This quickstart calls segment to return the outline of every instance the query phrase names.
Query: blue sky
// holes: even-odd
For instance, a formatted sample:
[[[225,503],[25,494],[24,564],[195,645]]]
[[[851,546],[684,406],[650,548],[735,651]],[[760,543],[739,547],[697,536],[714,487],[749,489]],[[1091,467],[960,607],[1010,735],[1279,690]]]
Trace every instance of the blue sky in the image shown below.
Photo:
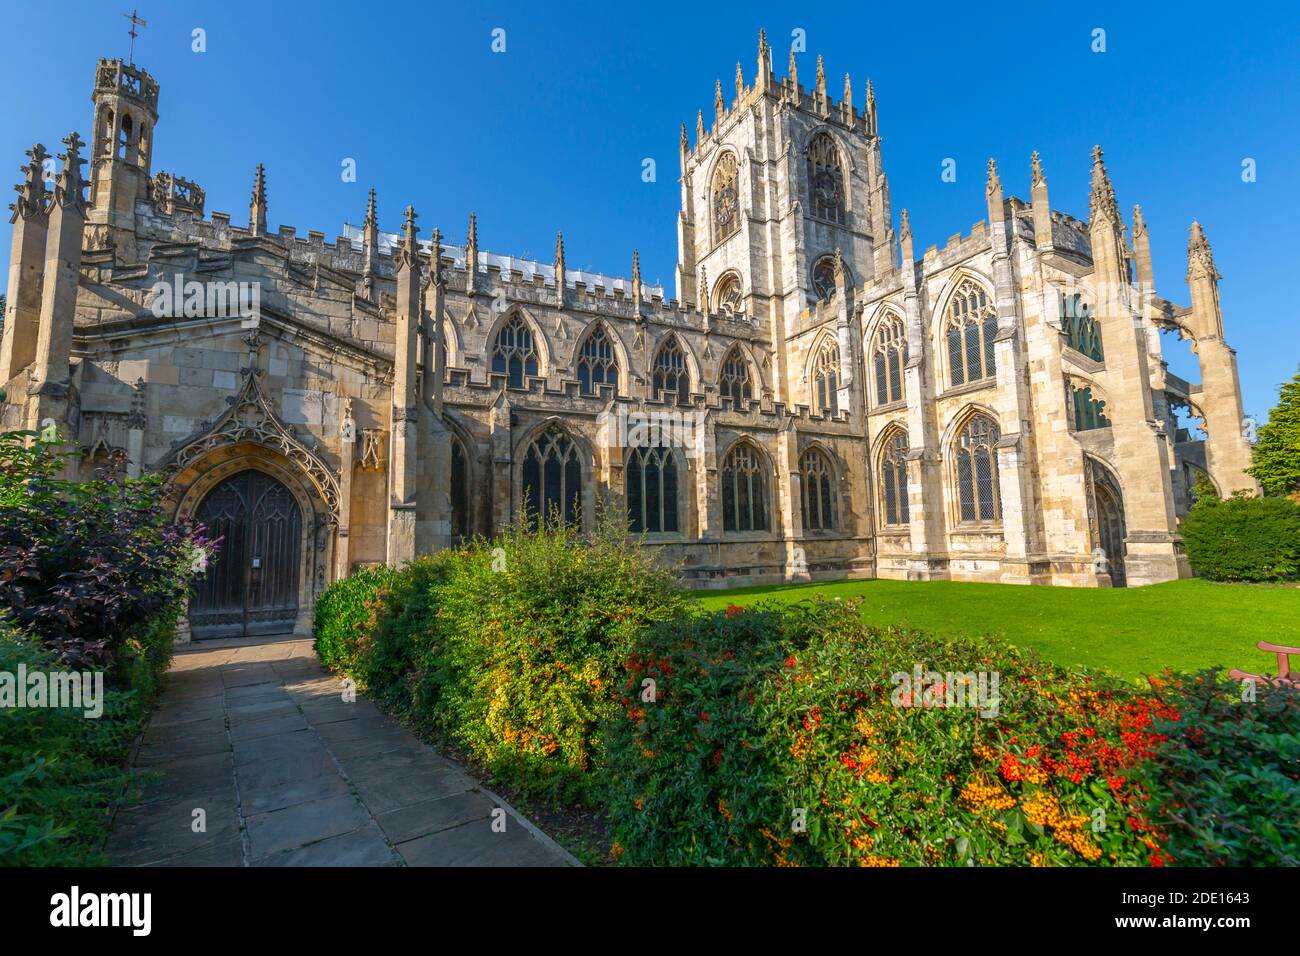
[[[200,182],[209,208],[245,220],[254,165],[266,163],[272,229],[281,223],[336,236],[345,221],[360,223],[369,186],[378,190],[382,229],[395,230],[407,202],[418,209],[423,237],[437,224],[451,242],[463,242],[468,213],[477,211],[481,247],[550,261],[556,230],[564,230],[569,267],[627,275],[633,247],[639,247],[645,279],[673,288],[678,127],[711,107],[715,77],[730,97],[736,60],[753,82],[758,28],[767,28],[779,75],[784,75],[792,29],[805,30],[808,52],[800,56],[800,79],[810,86],[818,52],[825,56],[829,89],[838,100],[846,71],[852,74],[857,105],[869,76],[877,89],[884,158],[895,210],[909,208],[918,253],[984,217],[984,163],[995,157],[1007,192],[1028,199],[1028,154],[1041,151],[1055,208],[1086,218],[1090,147],[1101,142],[1126,217],[1141,202],[1152,236],[1156,281],[1164,296],[1185,303],[1186,235],[1193,217],[1205,225],[1219,268],[1228,339],[1238,351],[1246,411],[1263,418],[1300,360],[1294,233],[1300,206],[1299,4],[1183,3],[1148,12],[1131,3],[1040,3],[1018,8],[983,4],[735,4],[527,4],[298,2],[150,3],[135,58],[162,84],[154,166]],[[58,5],[58,30],[32,26],[31,42],[11,42],[1,62],[0,165],[16,183],[24,150],[38,139],[53,151],[71,128],[90,136],[90,88],[97,57],[126,55],[126,5],[69,0]],[[1199,379],[1189,349],[1165,339],[1174,372]],[[957,182],[941,182],[941,163],[957,161]],[[191,51],[193,29],[206,30],[206,53]],[[357,182],[342,182],[341,162],[356,160]],[[643,159],[656,160],[657,181],[642,182]],[[1241,181],[1245,157],[1256,160],[1257,181]],[[506,52],[492,52],[492,30],[505,30]],[[1106,52],[1091,51],[1097,28],[1105,30]],[[7,216],[0,241],[9,250]]]

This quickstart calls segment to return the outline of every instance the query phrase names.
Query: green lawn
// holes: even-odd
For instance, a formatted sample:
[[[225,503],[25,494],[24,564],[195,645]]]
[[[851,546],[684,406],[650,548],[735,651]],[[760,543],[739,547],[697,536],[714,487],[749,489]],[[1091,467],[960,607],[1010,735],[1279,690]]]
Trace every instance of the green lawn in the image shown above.
[[[711,610],[768,599],[790,603],[819,593],[840,598],[861,597],[863,617],[872,624],[908,626],[941,634],[961,632],[998,635],[1016,645],[1035,649],[1044,657],[1064,665],[1085,665],[1134,679],[1169,666],[1182,671],[1219,666],[1274,673],[1275,659],[1254,647],[1260,639],[1300,646],[1300,587],[1219,584],[1195,579],[1130,589],[1081,589],[936,581],[920,582],[873,580],[750,588],[702,593],[698,603]]]

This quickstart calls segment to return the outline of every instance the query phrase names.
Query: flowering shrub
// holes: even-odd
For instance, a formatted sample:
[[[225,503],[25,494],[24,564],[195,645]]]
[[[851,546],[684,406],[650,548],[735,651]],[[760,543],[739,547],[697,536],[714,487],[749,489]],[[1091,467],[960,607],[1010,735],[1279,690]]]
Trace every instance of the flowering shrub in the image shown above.
[[[632,638],[645,627],[680,614],[685,604],[670,571],[656,567],[650,551],[636,547],[614,528],[604,527],[591,541],[562,526],[537,533],[516,527],[494,541],[477,541],[463,549],[412,562],[395,572],[375,572],[337,592],[317,615],[317,642],[328,665],[347,671],[387,705],[455,743],[498,778],[531,794],[564,799],[585,797],[599,753],[598,732],[614,701],[610,688]]]
[[[208,541],[197,526],[175,522],[159,507],[161,476],[130,479],[125,474],[126,457],[119,453],[89,481],[73,482],[61,478],[68,454],[51,442],[36,440],[35,432],[0,433],[0,610],[8,610],[17,624],[39,638],[64,663],[73,667],[111,665],[129,635],[178,602],[216,543]]]
[[[1179,721],[1161,720],[1155,728],[1163,737],[1145,771],[1152,798],[1151,815],[1166,836],[1168,855],[1179,865],[1266,866],[1300,866],[1300,819],[1293,810],[1300,804],[1300,691],[1284,686],[1254,686],[1255,700],[1243,700],[1243,686],[1209,671],[1197,675],[1171,676],[1159,685],[1158,694],[1179,716]]]
[[[999,642],[867,627],[851,603],[828,602],[697,617],[647,633],[625,663],[620,710],[609,733],[608,787],[618,857],[634,863],[800,865],[1149,864],[1168,859],[1144,812],[1148,796],[1134,775],[1165,738],[1153,722],[1176,717],[1167,704],[1118,683],[1053,667]],[[975,674],[998,675],[994,696],[976,701],[964,684]],[[925,688],[908,686],[917,666],[940,680]],[[652,702],[641,689],[647,676],[655,682]]]

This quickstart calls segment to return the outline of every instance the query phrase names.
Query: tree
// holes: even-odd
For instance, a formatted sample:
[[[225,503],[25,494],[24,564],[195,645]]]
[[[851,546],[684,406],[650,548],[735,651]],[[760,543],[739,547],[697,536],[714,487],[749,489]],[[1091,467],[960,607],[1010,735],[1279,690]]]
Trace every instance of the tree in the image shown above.
[[[1300,371],[1290,381],[1282,385],[1277,406],[1272,409],[1268,423],[1258,429],[1258,439],[1253,452],[1253,466],[1248,470],[1260,483],[1266,495],[1280,496],[1300,494]]]

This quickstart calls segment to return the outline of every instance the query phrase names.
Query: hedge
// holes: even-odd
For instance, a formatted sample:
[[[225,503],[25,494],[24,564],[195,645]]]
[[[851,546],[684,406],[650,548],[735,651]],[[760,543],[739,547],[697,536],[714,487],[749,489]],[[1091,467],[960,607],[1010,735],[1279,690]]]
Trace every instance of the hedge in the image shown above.
[[[1223,500],[1207,495],[1200,496],[1180,529],[1190,562],[1196,573],[1211,580],[1235,582],[1276,582],[1300,579],[1300,504],[1281,497],[1252,497],[1239,494]]]

